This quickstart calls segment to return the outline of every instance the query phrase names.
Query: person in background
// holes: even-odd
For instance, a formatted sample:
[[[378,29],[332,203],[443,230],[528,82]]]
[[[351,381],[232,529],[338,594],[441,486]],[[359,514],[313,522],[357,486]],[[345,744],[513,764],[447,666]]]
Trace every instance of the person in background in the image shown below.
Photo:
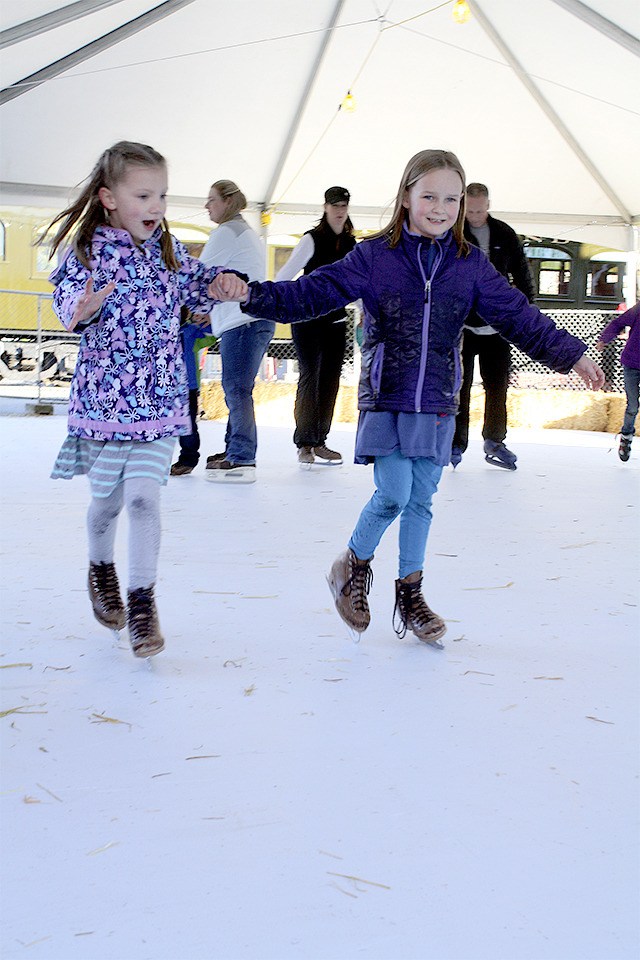
[[[253,399],[253,391],[258,370],[275,330],[275,324],[269,320],[249,318],[241,312],[237,303],[228,302],[218,306],[211,314],[212,333],[220,339],[220,355],[222,363],[222,386],[229,413],[225,434],[225,450],[207,457],[205,479],[216,482],[248,483],[256,481],[257,432]],[[253,280],[262,280],[265,276],[265,251],[261,240],[241,215],[247,204],[246,198],[236,183],[230,180],[218,180],[211,186],[205,206],[212,221],[219,225],[210,235],[199,259],[206,265],[222,265]]]
[[[209,317],[199,318],[192,316],[187,309],[183,307],[181,313],[181,324],[180,335],[183,348],[189,388],[189,412],[192,430],[190,434],[179,437],[180,453],[178,459],[172,466],[170,472],[170,476],[182,476],[189,475],[196,467],[200,458],[200,437],[198,427],[199,397],[199,373],[197,365],[196,344],[211,334],[211,327]]]
[[[478,357],[485,398],[483,431],[485,459],[491,464],[515,471],[517,456],[503,444],[507,433],[507,394],[511,360],[511,345],[476,312],[472,311],[466,321],[463,343],[463,379],[451,457],[452,467],[458,466],[468,446],[470,398],[474,375],[475,358]],[[464,234],[466,240],[480,248],[499,272],[504,276],[533,303],[535,291],[527,260],[517,234],[509,225],[489,214],[489,190],[483,183],[472,183],[467,186]]]
[[[320,304],[333,311],[361,298],[365,312],[355,456],[358,463],[373,462],[376,491],[361,512],[346,549],[332,564],[328,580],[338,614],[359,635],[370,625],[370,614],[367,596],[373,578],[371,560],[386,529],[400,516],[398,575],[395,585],[395,627],[400,638],[410,631],[423,643],[438,646],[447,628],[444,620],[429,607],[422,593],[424,559],[432,517],[431,505],[444,467],[450,460],[460,381],[460,347],[464,323],[472,308],[494,325],[499,332],[535,359],[562,373],[576,372],[592,389],[602,388],[604,372],[585,355],[586,344],[554,324],[501,276],[478,249],[466,241],[463,234],[465,173],[457,157],[447,150],[423,150],[410,159],[402,176],[391,221],[380,233],[359,243],[347,257],[293,282],[245,284],[239,277],[220,277],[220,295],[241,300],[245,312],[293,323],[317,315]]]
[[[299,365],[299,378],[294,408],[296,426],[293,439],[298,451],[298,459],[301,466],[308,467],[315,462],[339,466],[343,461],[340,453],[327,447],[326,442],[331,426],[346,348],[346,313],[343,307],[321,315],[303,324],[297,324],[292,327],[292,334]],[[350,193],[345,187],[333,186],[325,191],[324,212],[318,224],[303,235],[284,266],[277,272],[276,281],[291,280],[302,271],[306,276],[319,267],[336,262],[348,254],[356,244],[349,212]]]
[[[629,460],[639,406],[640,386],[640,301],[627,311],[613,318],[609,324],[603,329],[595,348],[601,351],[627,327],[629,327],[628,338],[620,356],[620,361],[623,367],[624,384],[627,403],[623,423],[621,427],[618,454],[623,463]]]

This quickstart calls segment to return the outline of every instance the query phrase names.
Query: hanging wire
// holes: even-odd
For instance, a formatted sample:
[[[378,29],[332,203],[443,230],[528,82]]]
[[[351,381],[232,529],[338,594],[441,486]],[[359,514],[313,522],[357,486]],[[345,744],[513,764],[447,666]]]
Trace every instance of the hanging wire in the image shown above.
[[[348,88],[345,99],[349,96],[353,97],[353,90],[375,50],[383,33],[421,18],[452,4],[455,0],[445,0],[417,14],[400,21],[389,23],[387,19],[392,3],[388,5],[385,14],[380,15],[375,19],[379,24],[379,31],[359,67]],[[274,211],[305,168],[322,142],[336,120],[343,108],[343,100],[302,162],[277,198],[270,206],[270,212]],[[369,23],[374,21],[364,21]]]

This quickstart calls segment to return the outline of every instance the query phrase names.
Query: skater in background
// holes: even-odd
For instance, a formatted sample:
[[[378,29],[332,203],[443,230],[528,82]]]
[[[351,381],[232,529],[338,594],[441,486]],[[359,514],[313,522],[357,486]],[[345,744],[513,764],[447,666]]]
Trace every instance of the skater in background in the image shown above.
[[[166,483],[176,437],[190,432],[187,379],[179,334],[181,305],[197,313],[209,313],[217,301],[215,279],[221,267],[206,268],[169,234],[166,219],[167,169],[164,157],[147,145],[122,140],[101,155],[78,199],[54,219],[45,234],[59,224],[51,245],[53,254],[69,236],[72,245],[50,279],[55,286],[54,309],[66,329],[81,331],[78,358],[71,386],[67,435],[54,465],[51,477],[69,479],[78,474],[88,474],[92,496],[88,513],[89,564],[88,587],[95,617],[101,624],[119,631],[127,622],[133,654],[144,658],[164,649],[154,597],[160,539],[160,486]],[[114,562],[115,526],[124,504],[129,517],[129,582],[126,610],[122,600]]]
[[[199,399],[199,373],[195,346],[206,338],[215,343],[215,338],[209,337],[211,330],[209,316],[199,317],[190,314],[186,307],[182,307],[180,335],[185,362],[189,391],[189,413],[191,425],[191,433],[178,438],[180,449],[178,460],[171,466],[170,476],[183,476],[191,474],[199,462],[200,438],[198,427]]]
[[[217,306],[211,314],[211,330],[219,338],[222,367],[222,386],[229,413],[225,434],[225,450],[207,457],[205,479],[213,481],[254,482],[256,477],[257,432],[253,399],[255,381],[260,365],[275,331],[275,325],[271,320],[249,318],[241,312],[237,303],[228,302]],[[241,215],[247,204],[247,199],[235,182],[228,180],[218,180],[211,186],[205,206],[212,221],[220,226],[211,232],[200,258],[205,265],[221,265],[245,275],[252,280],[263,280],[265,276],[265,251],[261,240]]]
[[[603,329],[595,348],[601,351],[625,329],[629,327],[628,338],[620,356],[620,361],[623,367],[624,384],[627,403],[623,423],[621,427],[618,453],[621,460],[626,462],[630,459],[631,446],[635,431],[635,424],[639,406],[640,384],[640,302],[615,318]]]
[[[325,312],[306,323],[292,326],[292,335],[299,366],[299,377],[294,407],[296,426],[293,439],[298,451],[298,461],[303,466],[309,466],[315,462],[338,465],[343,463],[341,454],[327,447],[326,442],[331,426],[346,348],[346,313],[343,306],[330,312]],[[356,243],[348,210],[350,199],[349,191],[345,187],[335,186],[325,190],[324,212],[317,225],[303,235],[284,266],[277,272],[276,281],[291,280],[302,270],[305,275],[322,266],[339,260],[352,250]]]
[[[491,464],[515,471],[517,456],[503,444],[507,433],[507,395],[511,361],[511,345],[474,310],[466,318],[463,340],[463,379],[460,394],[460,406],[457,416],[451,459],[454,468],[459,464],[468,446],[470,397],[474,376],[475,357],[478,357],[485,398],[483,430],[485,459]],[[535,293],[533,281],[522,245],[515,231],[506,223],[489,215],[489,190],[483,183],[471,183],[466,188],[465,240],[481,249],[498,271],[526,296],[529,302],[533,302]]]
[[[242,298],[245,311],[291,323],[361,298],[365,306],[356,454],[357,462],[373,462],[376,491],[361,513],[344,553],[335,560],[328,578],[339,616],[358,634],[371,622],[367,596],[372,580],[371,560],[386,528],[400,515],[398,577],[395,584],[397,631],[401,637],[409,630],[420,640],[437,646],[446,629],[443,619],[430,609],[422,593],[425,550],[432,517],[431,503],[444,467],[450,460],[460,379],[460,347],[466,316],[474,309],[528,355],[562,373],[574,370],[595,390],[603,385],[603,373],[585,354],[586,344],[555,325],[502,277],[478,248],[468,244],[463,235],[465,174],[455,154],[440,150],[424,150],[410,160],[402,177],[391,221],[379,234],[360,243],[346,258],[292,282],[250,284]],[[227,285],[234,294],[243,283],[236,278]],[[225,277],[220,278],[221,295],[225,295]]]

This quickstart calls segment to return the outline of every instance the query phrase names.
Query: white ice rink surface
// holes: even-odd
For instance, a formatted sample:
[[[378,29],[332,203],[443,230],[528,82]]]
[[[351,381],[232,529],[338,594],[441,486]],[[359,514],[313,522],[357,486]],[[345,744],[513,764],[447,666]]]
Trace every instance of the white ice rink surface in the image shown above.
[[[463,960],[637,960],[639,949],[639,612],[638,509],[640,440],[628,464],[619,463],[611,436],[578,432],[510,432],[520,465],[514,474],[485,465],[478,436],[457,472],[446,468],[435,505],[425,588],[427,600],[449,623],[442,653],[391,630],[398,528],[389,530],[375,557],[371,627],[356,646],[336,615],[324,577],[372,490],[371,469],[352,465],[353,430],[336,428],[329,439],[345,453],[345,466],[302,472],[295,462],[290,426],[260,428],[259,482],[235,488],[205,482],[202,465],[191,477],[172,479],[163,493],[163,537],[157,597],[167,650],[147,666],[93,620],[85,588],[87,481],[49,481],[48,473],[65,433],[65,418],[2,417],[2,578],[2,960]],[[203,453],[220,450],[223,424],[203,423]],[[117,546],[118,565],[126,584],[126,522],[123,518]]]

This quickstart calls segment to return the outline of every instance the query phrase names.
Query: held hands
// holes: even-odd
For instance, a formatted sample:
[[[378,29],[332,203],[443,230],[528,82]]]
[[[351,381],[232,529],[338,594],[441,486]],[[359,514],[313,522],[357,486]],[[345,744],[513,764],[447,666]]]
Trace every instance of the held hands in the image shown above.
[[[573,369],[590,389],[595,390],[601,389],[604,385],[605,377],[603,370],[595,363],[584,355],[573,365]]]
[[[208,293],[211,298],[224,302],[233,301],[244,303],[248,300],[248,284],[234,273],[219,273],[208,287]]]
[[[79,298],[76,304],[70,329],[72,330],[80,323],[84,322],[92,317],[100,311],[104,301],[115,288],[115,282],[109,283],[99,291],[94,291],[94,285],[93,280],[91,277],[87,282],[83,293]]]

